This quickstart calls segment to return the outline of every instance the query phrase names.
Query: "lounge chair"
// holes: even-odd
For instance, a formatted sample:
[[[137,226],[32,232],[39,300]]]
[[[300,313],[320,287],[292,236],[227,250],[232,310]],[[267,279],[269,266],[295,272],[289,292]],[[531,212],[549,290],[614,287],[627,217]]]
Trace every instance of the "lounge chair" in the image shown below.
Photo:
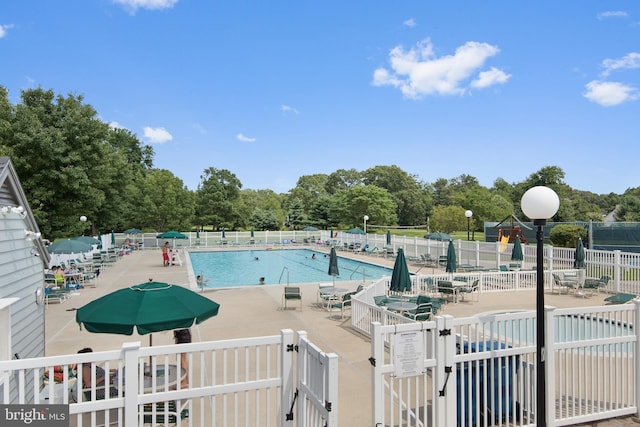
[[[144,411],[143,421],[145,424],[160,425],[170,424],[177,425],[189,416],[189,412],[187,408],[188,401],[183,401],[181,405],[180,405],[174,400],[166,402],[161,402],[145,404],[143,409]],[[153,413],[155,409],[155,418],[154,420]],[[166,422],[165,417],[167,417]]]
[[[472,300],[474,300],[474,296],[478,297],[477,298],[477,301],[479,301],[479,279],[475,279],[469,287],[464,288],[460,288],[459,291],[462,295],[463,301],[465,293],[470,295]]]
[[[584,289],[587,289],[592,291],[594,290],[599,293],[601,288],[606,288],[611,277],[607,276],[603,276],[599,279],[593,279],[589,278],[585,279],[583,286]]]
[[[454,287],[452,281],[439,281],[438,284],[438,292],[446,298],[451,297],[454,303],[458,302],[457,301],[458,289]]]
[[[559,275],[555,273],[552,274],[555,286],[557,286],[559,295],[564,291],[568,294],[575,291],[578,286],[578,281],[574,280],[561,279]]]
[[[291,301],[300,300],[300,308],[302,311],[302,295],[299,287],[285,286],[283,294],[283,309],[287,309],[287,301]]]
[[[423,303],[418,305],[416,309],[405,312],[405,316],[415,321],[425,321],[430,320],[433,314],[433,307],[431,303]]]
[[[637,297],[635,294],[623,293],[618,293],[616,294],[608,297],[603,300],[611,304],[623,304],[631,301]]]

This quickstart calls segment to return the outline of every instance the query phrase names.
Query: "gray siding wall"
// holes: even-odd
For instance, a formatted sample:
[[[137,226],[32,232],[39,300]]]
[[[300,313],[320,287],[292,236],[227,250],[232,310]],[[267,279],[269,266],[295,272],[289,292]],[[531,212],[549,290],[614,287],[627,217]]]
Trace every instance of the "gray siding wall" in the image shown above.
[[[44,273],[41,259],[32,253],[35,247],[34,242],[26,240],[25,232],[28,227],[23,217],[18,214],[11,213],[4,215],[0,214],[0,298],[20,298],[9,309],[11,313],[12,343],[11,354],[16,354],[21,358],[30,358],[41,357],[45,356],[45,325],[44,306],[36,303],[35,292],[37,288],[42,286],[44,281]],[[33,380],[29,378],[29,396],[33,395],[33,387],[39,388],[40,384],[33,384]],[[17,402],[17,397],[12,392],[10,398],[12,403]],[[6,335],[5,331],[0,331],[0,339]],[[10,382],[17,381],[13,377]]]

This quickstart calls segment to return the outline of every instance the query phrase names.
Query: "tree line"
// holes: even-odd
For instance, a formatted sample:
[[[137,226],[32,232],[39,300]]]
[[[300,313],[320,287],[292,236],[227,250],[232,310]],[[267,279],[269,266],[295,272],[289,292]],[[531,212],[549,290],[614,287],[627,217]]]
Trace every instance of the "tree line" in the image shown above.
[[[62,95],[40,88],[23,90],[15,106],[9,100],[8,91],[0,85],[0,155],[11,158],[30,206],[44,236],[49,239],[136,228],[149,232],[173,229],[256,230],[300,229],[306,226],[339,229],[362,225],[364,216],[369,216],[368,224],[383,226],[421,226],[428,223],[430,229],[448,232],[467,229],[466,209],[473,212],[471,227],[481,231],[485,221],[500,221],[512,213],[521,218],[520,198],[530,186],[545,185],[555,189],[561,200],[560,209],[552,221],[602,221],[603,215],[615,210],[617,219],[624,221],[640,221],[640,187],[630,188],[621,195],[612,193],[604,195],[573,189],[564,182],[565,173],[558,166],[545,166],[519,183],[509,183],[499,177],[490,188],[484,187],[470,174],[428,183],[394,165],[378,165],[362,171],[339,169],[329,174],[301,175],[295,187],[284,194],[267,189],[245,189],[232,171],[212,166],[204,170],[196,190],[190,190],[169,170],[153,168],[154,151],[129,130],[111,127],[100,119],[98,112],[79,95]],[[89,219],[86,223],[78,220],[82,214]]]

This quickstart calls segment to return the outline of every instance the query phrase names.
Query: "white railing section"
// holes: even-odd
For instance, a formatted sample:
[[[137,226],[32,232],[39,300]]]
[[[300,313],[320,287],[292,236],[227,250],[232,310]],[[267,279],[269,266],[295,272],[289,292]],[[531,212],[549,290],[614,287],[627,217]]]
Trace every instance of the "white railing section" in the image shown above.
[[[535,311],[522,311],[457,319],[450,316],[436,316],[433,321],[396,325],[373,324],[371,329],[373,374],[373,395],[372,414],[375,425],[398,426],[473,426],[477,425],[532,426],[536,424],[536,374]],[[586,423],[638,413],[640,408],[640,361],[638,357],[640,346],[636,325],[640,325],[640,299],[631,304],[612,306],[564,309],[546,308],[547,390],[547,425],[559,426]],[[416,350],[406,346],[407,336],[421,344]],[[418,370],[397,361],[417,363]]]
[[[295,363],[293,330],[282,330],[281,335],[141,348],[139,342],[127,343],[119,350],[6,361],[0,361],[0,372],[6,374],[9,379],[0,385],[0,404],[69,404],[69,413],[74,424],[79,426],[112,425],[122,426],[180,424],[181,418],[190,425],[209,426],[226,426],[230,425],[263,426],[322,425],[320,424],[293,424],[286,419],[294,403],[293,382],[298,379],[304,397],[295,404],[305,405],[307,414],[318,413],[329,421],[327,426],[337,426],[337,355],[326,355],[306,340],[306,333],[301,333],[303,340],[297,345],[304,350],[305,357],[299,360],[302,365]],[[83,370],[90,374],[92,386],[85,388],[81,387]],[[107,388],[95,385],[102,369],[109,384]],[[59,382],[50,382],[44,377],[53,378],[58,369],[53,367],[60,367]],[[17,401],[9,401],[13,390],[18,397]],[[331,411],[323,410],[327,402],[331,402]],[[77,377],[72,374],[76,365]]]
[[[295,403],[297,407],[297,425],[309,427],[338,427],[338,408],[336,404],[338,397],[338,357],[335,353],[327,354],[323,352],[316,346],[308,340],[306,332],[298,332],[298,364],[297,399]]]

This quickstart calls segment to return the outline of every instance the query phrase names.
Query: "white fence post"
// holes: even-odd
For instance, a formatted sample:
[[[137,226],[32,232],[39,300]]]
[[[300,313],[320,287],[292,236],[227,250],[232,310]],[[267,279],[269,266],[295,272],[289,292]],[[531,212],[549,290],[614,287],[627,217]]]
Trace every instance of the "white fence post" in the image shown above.
[[[544,355],[546,386],[545,394],[546,404],[546,425],[550,427],[555,426],[555,414],[556,410],[555,397],[556,388],[555,371],[555,355],[556,353],[554,343],[555,334],[554,329],[554,313],[555,307],[551,306],[545,306],[544,316],[545,318],[545,336],[544,349],[546,354]],[[536,414],[536,420],[538,420],[538,414]],[[540,386],[536,383],[536,388]]]
[[[124,364],[130,368],[125,370],[124,377],[124,404],[125,410],[124,421],[126,426],[133,426],[138,424],[138,400],[139,390],[138,369],[137,369],[139,357],[140,341],[134,342],[124,343],[122,347]]]
[[[325,379],[326,380],[325,387],[327,394],[328,402],[332,403],[331,409],[328,414],[326,427],[338,427],[338,412],[339,408],[338,401],[338,355],[334,353],[326,354],[328,364]]]
[[[384,425],[383,412],[384,391],[385,392],[383,377],[380,368],[384,365],[384,338],[381,333],[382,324],[378,322],[371,322],[371,331],[372,379],[372,395],[373,421],[373,426]]]
[[[640,350],[640,339],[636,339],[635,344],[634,371],[635,397],[636,412],[635,416],[640,418]],[[634,317],[634,325],[640,325],[640,300],[637,299],[633,300],[635,308]]]
[[[293,426],[293,420],[286,421],[286,416],[293,403],[293,361],[294,341],[293,330],[289,329],[281,330],[281,372],[282,378],[281,391],[281,395],[280,399],[282,403],[279,408],[280,412],[278,415],[278,427]]]

